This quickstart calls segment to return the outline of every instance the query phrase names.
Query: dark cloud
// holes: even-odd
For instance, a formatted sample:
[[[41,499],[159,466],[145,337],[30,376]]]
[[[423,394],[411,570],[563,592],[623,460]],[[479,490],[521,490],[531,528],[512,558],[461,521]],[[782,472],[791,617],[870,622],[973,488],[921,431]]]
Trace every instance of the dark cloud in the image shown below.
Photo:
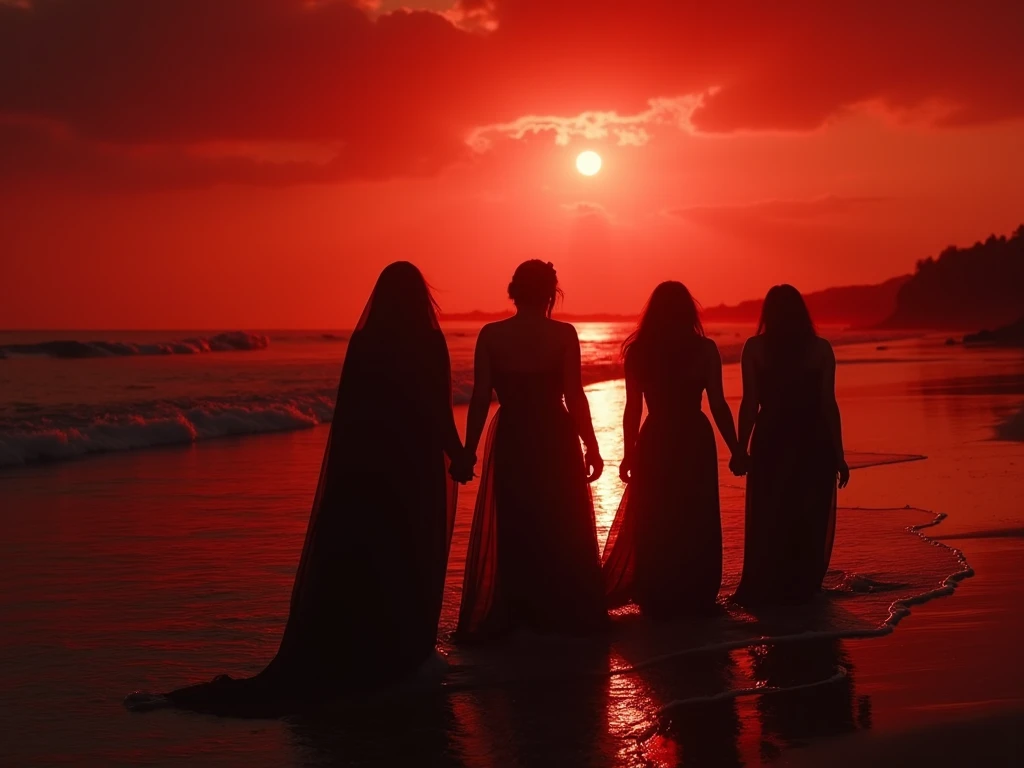
[[[962,125],[1024,116],[1024,60],[1018,49],[1024,30],[1024,4],[1016,2],[947,3],[790,3],[783,11],[763,2],[696,4],[667,0],[637,1],[460,0],[450,12],[367,12],[368,3],[315,0],[38,0],[0,3],[0,116],[17,121],[21,144],[0,148],[0,170],[94,176],[123,174],[158,185],[177,174],[178,183],[212,183],[218,180],[276,184],[433,173],[467,154],[466,140],[483,126],[511,125],[525,116],[549,116],[556,122],[587,112],[643,115],[655,98],[701,97],[688,122],[698,131],[808,130],[851,108],[870,102],[894,111],[927,109],[936,123]],[[193,151],[194,146],[229,142],[323,144],[335,148],[330,160],[284,163],[268,157],[210,157]]]

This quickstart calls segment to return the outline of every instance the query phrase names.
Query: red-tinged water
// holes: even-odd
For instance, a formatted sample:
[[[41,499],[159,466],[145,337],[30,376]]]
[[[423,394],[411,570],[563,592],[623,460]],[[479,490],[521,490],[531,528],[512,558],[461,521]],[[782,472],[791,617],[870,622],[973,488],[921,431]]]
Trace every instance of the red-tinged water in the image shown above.
[[[839,635],[870,634],[886,622],[891,602],[933,590],[966,567],[955,552],[904,530],[933,520],[933,513],[900,508],[907,504],[950,514],[941,526],[921,532],[980,531],[1022,524],[1006,497],[1020,491],[1021,442],[991,440],[999,424],[1012,423],[1024,400],[1024,360],[1019,353],[946,348],[934,339],[840,348],[839,388],[848,450],[886,454],[927,454],[929,460],[858,470],[842,497],[830,593],[813,609],[754,618],[736,611],[712,620],[657,629],[626,616],[609,643],[519,638],[498,651],[472,655],[449,647],[445,639],[454,624],[474,492],[472,485],[461,496],[442,626],[442,645],[453,665],[441,692],[342,703],[330,714],[279,721],[237,721],[171,711],[128,713],[120,702],[133,689],[162,690],[215,675],[255,673],[275,653],[326,436],[324,427],[128,452],[5,470],[0,475],[0,725],[1,765],[468,765],[738,765],[759,760],[765,747],[869,727],[871,713]],[[622,492],[616,473],[623,392],[619,382],[591,386],[591,405],[609,467],[595,489],[602,540]],[[722,470],[726,591],[738,578],[742,540],[742,485]],[[727,388],[735,408],[739,385],[736,366],[726,366]],[[771,642],[798,633],[814,633],[814,641]],[[351,616],[352,632],[364,631],[357,616]]]

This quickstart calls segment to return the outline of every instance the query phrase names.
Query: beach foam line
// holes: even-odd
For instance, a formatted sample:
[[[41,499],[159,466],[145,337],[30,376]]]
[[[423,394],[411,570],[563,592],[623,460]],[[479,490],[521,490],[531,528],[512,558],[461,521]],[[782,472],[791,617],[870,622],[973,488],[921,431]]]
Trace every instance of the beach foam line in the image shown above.
[[[788,686],[768,686],[731,689],[714,694],[695,696],[671,701],[657,708],[654,713],[654,722],[630,735],[636,741],[642,743],[655,736],[662,727],[662,721],[669,712],[678,708],[753,697],[768,696],[781,693],[788,693],[828,686],[845,680],[849,675],[848,668],[838,665],[834,674],[824,679]]]
[[[893,633],[900,622],[911,614],[911,608],[941,597],[951,595],[961,581],[975,574],[961,550],[947,545],[938,540],[927,536],[922,531],[938,525],[948,516],[944,513],[937,513],[907,505],[901,509],[905,511],[916,511],[935,516],[931,521],[906,528],[907,532],[916,535],[929,545],[946,549],[952,553],[960,566],[959,570],[947,576],[937,588],[896,600],[889,606],[887,618],[877,627],[868,629],[821,630],[774,636],[764,635],[684,649],[664,654],[609,671],[608,676],[628,674],[684,656],[715,651],[736,650],[761,645],[773,645],[824,639],[854,639],[880,637]],[[893,508],[874,508],[852,507],[851,511],[881,512],[892,511]]]
[[[926,460],[928,456],[917,454],[904,454],[851,451],[846,451],[845,458],[850,470],[862,469],[880,466]]]
[[[824,679],[790,686],[767,686],[728,690],[709,695],[691,697],[672,701],[658,708],[657,714],[661,715],[674,708],[691,704],[708,703],[734,699],[815,688],[836,683],[848,677],[849,673],[846,667],[838,665],[834,674]]]
[[[867,628],[853,627],[815,630],[775,635],[759,634],[684,648],[659,654],[610,669],[579,668],[565,673],[564,667],[552,676],[543,675],[528,680],[533,683],[567,679],[609,678],[632,674],[684,657],[738,650],[759,646],[787,645],[819,640],[856,639],[880,637],[893,633],[900,622],[911,614],[912,608],[943,596],[952,595],[960,582],[975,574],[962,551],[927,536],[924,531],[940,524],[948,515],[909,506],[901,508],[848,508],[852,511],[873,512],[911,511],[932,515],[931,521],[907,527],[905,531],[920,538],[925,543],[952,553],[959,567],[952,573],[945,576],[937,587],[894,600],[889,604],[886,619],[876,626]],[[467,667],[453,666],[453,672],[467,674],[469,679],[458,679],[446,681],[443,687],[451,691],[496,687],[526,682],[524,678],[513,670],[497,676],[487,676],[495,671],[493,660],[491,664],[471,664]],[[743,695],[759,695],[772,689],[759,688],[746,690]],[[868,590],[875,594],[884,590]]]
[[[954,540],[961,539],[981,539],[1004,538],[1024,538],[1024,528],[1004,528],[1000,529],[973,531],[934,537],[936,541]]]

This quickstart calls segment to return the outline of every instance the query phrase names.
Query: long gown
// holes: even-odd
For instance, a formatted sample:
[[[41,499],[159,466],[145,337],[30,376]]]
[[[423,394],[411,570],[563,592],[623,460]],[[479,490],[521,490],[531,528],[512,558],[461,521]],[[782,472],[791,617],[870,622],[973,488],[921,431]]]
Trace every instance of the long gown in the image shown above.
[[[827,570],[834,539],[837,495],[837,462],[822,403],[821,371],[768,354],[765,367],[757,372],[760,407],[755,423],[750,453],[751,462],[747,477],[743,574],[735,597],[738,601],[752,605],[805,603],[818,593]]]
[[[576,426],[564,405],[561,366],[546,371],[516,372],[494,368],[492,375],[500,406],[488,430],[480,489],[474,514],[458,628],[459,640],[489,639],[519,628],[541,632],[584,633],[606,623],[594,511]]]
[[[718,480],[717,448],[712,426],[701,409],[704,381],[703,349],[697,340],[683,345],[676,356],[644,363],[633,353],[627,357],[628,374],[638,378],[649,410],[637,440],[631,480],[624,494],[606,544],[603,565],[606,590],[610,608],[633,602],[647,615],[660,619],[707,612],[714,609],[722,577],[722,536]]]
[[[292,594],[289,619],[276,657],[253,678],[236,679],[226,676],[163,694],[174,706],[213,714],[258,717],[288,714],[342,694],[380,686],[410,676],[434,651],[454,516],[456,487],[448,475],[446,450],[453,450],[458,438],[451,409],[450,366],[444,336],[437,330],[401,337],[368,329],[354,333],[347,353],[318,486]]]

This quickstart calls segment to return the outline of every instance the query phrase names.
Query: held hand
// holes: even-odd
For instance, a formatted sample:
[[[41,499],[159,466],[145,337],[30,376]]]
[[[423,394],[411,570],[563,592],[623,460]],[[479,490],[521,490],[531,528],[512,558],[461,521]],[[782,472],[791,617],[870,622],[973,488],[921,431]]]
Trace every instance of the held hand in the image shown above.
[[[476,455],[467,452],[461,456],[457,457],[450,462],[449,473],[453,480],[461,484],[466,484],[475,477],[474,469],[477,459]]]
[[[629,483],[632,478],[632,472],[631,467],[632,461],[630,456],[624,456],[619,466],[619,474],[620,480],[624,483]]]
[[[731,458],[729,464],[730,471],[737,477],[741,477],[747,474],[749,467],[749,456],[744,452],[739,453],[734,453]]]
[[[592,483],[599,479],[603,472],[604,466],[604,461],[600,454],[597,450],[589,450],[585,456],[585,464],[587,471],[587,479],[588,483]]]
[[[850,478],[850,470],[848,465],[844,459],[839,462],[838,473],[838,488],[842,489],[847,486]]]

